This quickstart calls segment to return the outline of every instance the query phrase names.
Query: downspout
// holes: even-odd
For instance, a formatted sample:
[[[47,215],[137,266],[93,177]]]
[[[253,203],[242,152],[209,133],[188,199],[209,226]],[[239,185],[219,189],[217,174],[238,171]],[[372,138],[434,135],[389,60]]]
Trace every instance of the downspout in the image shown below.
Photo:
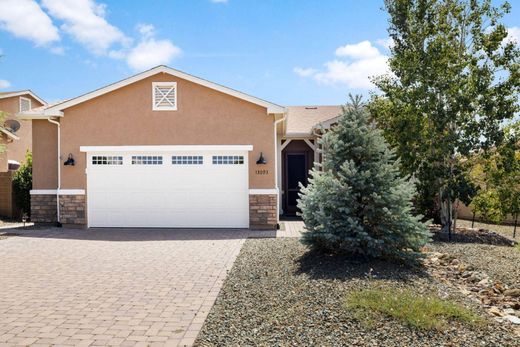
[[[275,120],[274,125],[274,138],[275,160],[275,173],[274,171],[275,179],[275,188],[278,194],[276,201],[276,204],[277,222],[279,217],[280,211],[279,207],[281,197],[281,193],[279,188],[278,175],[278,146],[277,129],[277,125],[282,122],[286,120],[287,116],[287,112],[283,112],[283,117],[277,120]]]
[[[61,227],[62,226],[60,216],[60,200],[61,178],[61,167],[60,163],[61,157],[61,130],[60,132],[61,127],[59,122],[51,119],[51,117],[47,118],[47,120],[51,123],[56,125],[57,127],[57,188],[56,192],[57,214],[57,227]]]

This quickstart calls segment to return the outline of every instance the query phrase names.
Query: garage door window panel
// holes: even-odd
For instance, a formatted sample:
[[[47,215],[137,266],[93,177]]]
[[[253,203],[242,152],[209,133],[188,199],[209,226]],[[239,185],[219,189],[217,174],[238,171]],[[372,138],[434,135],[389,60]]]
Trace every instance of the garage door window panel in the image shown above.
[[[212,159],[212,163],[215,165],[240,165],[244,164],[244,157],[242,156],[229,156],[223,155],[225,156],[213,156]]]
[[[172,164],[175,165],[202,165],[203,163],[203,156],[172,156]]]
[[[163,157],[161,156],[132,156],[132,165],[162,165],[163,163]]]
[[[92,164],[95,165],[123,165],[123,157],[121,156],[92,156]]]

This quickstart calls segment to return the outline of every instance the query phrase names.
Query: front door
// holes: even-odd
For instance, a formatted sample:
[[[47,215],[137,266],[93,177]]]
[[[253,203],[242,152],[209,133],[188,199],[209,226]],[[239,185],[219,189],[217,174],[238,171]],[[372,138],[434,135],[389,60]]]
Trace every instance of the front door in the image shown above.
[[[286,180],[285,184],[286,190],[285,198],[286,214],[293,215],[298,211],[297,204],[297,199],[299,198],[300,186],[300,182],[306,187],[308,180],[308,172],[307,153],[287,153],[285,158],[286,176]]]

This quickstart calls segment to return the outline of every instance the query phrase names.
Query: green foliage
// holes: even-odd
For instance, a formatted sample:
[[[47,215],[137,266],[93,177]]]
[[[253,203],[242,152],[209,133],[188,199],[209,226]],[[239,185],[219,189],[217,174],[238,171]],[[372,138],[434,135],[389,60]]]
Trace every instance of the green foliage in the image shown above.
[[[502,145],[498,148],[489,153],[480,153],[472,155],[470,162],[472,163],[471,174],[474,181],[480,188],[479,192],[470,205],[476,213],[480,215],[486,220],[496,223],[500,223],[509,216],[517,216],[520,212],[520,122],[516,122],[511,124],[505,128],[505,139]]]
[[[349,294],[346,299],[346,308],[355,312],[357,318],[369,323],[374,320],[376,314],[380,314],[397,319],[409,326],[424,330],[441,330],[447,326],[450,321],[458,321],[466,323],[470,325],[477,325],[482,323],[482,319],[471,311],[455,303],[432,296],[420,295],[415,291],[411,289],[380,288],[378,289],[368,289],[356,291]]]
[[[503,15],[510,12],[510,6],[506,3],[498,8],[493,7],[490,0],[477,1],[469,0],[386,0],[385,5],[390,16],[388,32],[394,43],[389,61],[392,74],[378,77],[374,81],[383,94],[373,96],[370,108],[386,138],[395,149],[402,162],[403,173],[412,175],[418,182],[419,197],[416,204],[423,214],[440,213],[437,217],[445,226],[451,223],[451,204],[457,198],[470,201],[476,190],[468,189],[468,170],[459,160],[473,153],[499,147],[504,139],[503,124],[505,120],[511,120],[519,110],[520,72],[520,51],[516,43],[505,40],[507,33],[506,27],[499,22]]]
[[[0,111],[0,127],[2,127],[3,126],[6,115],[6,113],[2,111]],[[0,153],[4,152],[6,150],[6,146],[2,143],[2,139],[4,135],[2,134],[0,134]]]
[[[394,258],[407,258],[417,256],[420,249],[429,239],[429,233],[425,224],[420,221],[422,216],[412,216],[412,199],[415,193],[415,188],[406,177],[401,177],[399,162],[362,105],[359,98],[352,99],[353,104],[343,108],[343,114],[336,125],[320,139],[323,149],[322,170],[312,170],[309,186],[302,188],[298,204],[307,229],[302,238],[303,243],[328,252],[340,252],[364,256]]]
[[[28,151],[26,155],[25,161],[16,172],[13,178],[13,185],[14,197],[16,205],[21,209],[24,214],[30,215],[30,191],[32,188],[32,154]]]

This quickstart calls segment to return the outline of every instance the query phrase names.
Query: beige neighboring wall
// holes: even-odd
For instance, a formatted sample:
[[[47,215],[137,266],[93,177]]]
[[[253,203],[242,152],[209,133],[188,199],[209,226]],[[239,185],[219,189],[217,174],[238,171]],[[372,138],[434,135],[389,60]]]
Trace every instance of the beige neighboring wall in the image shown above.
[[[156,145],[253,145],[253,151],[249,153],[249,184],[251,189],[275,189],[275,169],[274,122],[273,115],[268,115],[266,108],[234,97],[189,81],[184,80],[164,73],[160,73],[64,110],[64,117],[60,119],[61,127],[61,183],[61,189],[86,189],[86,154],[79,151],[81,146],[123,146]],[[55,153],[38,148],[34,161],[34,189],[49,189],[50,182],[56,180],[56,172],[51,169],[56,166]],[[178,111],[152,111],[152,82],[177,81],[177,93]],[[34,120],[35,144],[38,136],[44,142],[42,136],[51,136],[45,128],[56,126],[49,123],[44,125]],[[70,152],[74,156],[76,166],[63,166],[63,162]],[[268,162],[268,165],[255,165],[261,151]],[[254,172],[259,169],[267,169],[269,173],[265,175],[258,175]]]
[[[20,120],[15,116],[20,110],[20,97],[31,99],[31,105],[33,108],[43,106],[40,102],[28,94],[24,95],[16,96],[0,99],[0,110],[7,113],[6,119],[15,119],[20,122],[21,126],[19,130],[15,134],[21,139],[15,140],[7,144],[7,152],[2,155],[6,159],[14,160],[20,163],[24,163],[27,150],[32,151],[32,124],[30,120]],[[1,168],[4,168],[4,163],[0,161]]]
[[[45,120],[32,120],[33,154],[33,189],[57,189],[57,126]]]

